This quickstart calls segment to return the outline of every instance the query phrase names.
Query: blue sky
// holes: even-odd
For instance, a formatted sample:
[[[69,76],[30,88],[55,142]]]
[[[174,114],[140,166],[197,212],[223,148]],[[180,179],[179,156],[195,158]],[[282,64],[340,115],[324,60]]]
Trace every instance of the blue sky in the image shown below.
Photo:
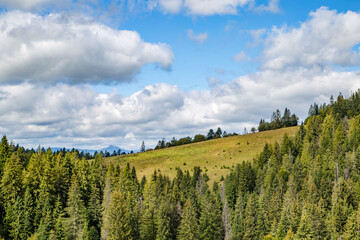
[[[311,1],[257,0],[134,0],[130,1],[70,0],[0,0],[0,107],[0,132],[16,142],[27,147],[45,146],[89,148],[96,149],[112,144],[128,149],[138,149],[143,139],[148,147],[153,147],[158,139],[206,134],[208,129],[220,127],[229,132],[243,132],[244,128],[256,127],[261,117],[269,119],[273,110],[288,108],[304,121],[309,106],[315,101],[321,104],[340,92],[347,95],[360,88],[360,56],[359,52],[360,34],[360,1],[315,0]]]

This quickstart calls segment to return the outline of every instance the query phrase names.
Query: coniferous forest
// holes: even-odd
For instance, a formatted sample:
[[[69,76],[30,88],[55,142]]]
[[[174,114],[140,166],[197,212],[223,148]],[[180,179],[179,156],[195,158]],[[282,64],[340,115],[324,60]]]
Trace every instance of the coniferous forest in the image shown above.
[[[360,94],[356,92],[346,99],[341,95],[335,100],[316,108],[311,107],[311,113],[293,137],[284,135],[281,142],[265,145],[262,152],[255,158],[237,165],[223,181],[211,183],[207,175],[198,167],[193,168],[191,172],[178,169],[176,177],[171,179],[157,171],[148,179],[138,179],[135,169],[128,165],[121,167],[111,164],[105,164],[105,159],[99,154],[92,160],[80,159],[78,151],[53,153],[50,149],[46,151],[39,149],[35,152],[27,152],[21,147],[13,148],[4,135],[0,147],[0,218],[0,234],[3,239],[179,239],[215,239],[360,239]]]

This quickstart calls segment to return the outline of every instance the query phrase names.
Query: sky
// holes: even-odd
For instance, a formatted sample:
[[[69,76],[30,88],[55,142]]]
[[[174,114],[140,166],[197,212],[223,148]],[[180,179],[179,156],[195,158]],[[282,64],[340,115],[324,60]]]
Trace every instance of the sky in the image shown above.
[[[25,147],[34,148],[38,146],[95,149],[113,145],[130,150],[139,150],[142,141],[152,149],[160,138],[171,139],[207,133],[209,129],[220,127],[228,132],[242,133],[245,128],[257,127],[261,118],[269,120],[273,111],[287,107],[302,120],[306,119],[309,106],[313,103],[327,103],[332,95],[336,97],[340,92],[346,97],[360,88],[360,1],[352,0],[178,0],[0,0],[0,134]]]

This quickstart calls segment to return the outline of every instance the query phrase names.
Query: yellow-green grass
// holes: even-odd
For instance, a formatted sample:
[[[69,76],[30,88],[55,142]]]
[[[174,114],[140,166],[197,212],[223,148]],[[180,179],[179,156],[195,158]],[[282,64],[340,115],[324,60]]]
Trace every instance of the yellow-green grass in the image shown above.
[[[177,166],[183,170],[190,170],[195,166],[200,166],[203,171],[210,177],[211,181],[219,181],[222,175],[226,176],[235,165],[244,161],[252,161],[263,149],[265,143],[269,143],[280,142],[282,137],[286,133],[290,136],[294,135],[298,127],[292,127],[256,133],[235,136],[196,143],[146,152],[119,156],[107,158],[106,162],[110,162],[122,165],[128,163],[136,168],[139,179],[144,175],[148,178],[154,171],[159,169],[161,173],[172,178],[176,175]]]

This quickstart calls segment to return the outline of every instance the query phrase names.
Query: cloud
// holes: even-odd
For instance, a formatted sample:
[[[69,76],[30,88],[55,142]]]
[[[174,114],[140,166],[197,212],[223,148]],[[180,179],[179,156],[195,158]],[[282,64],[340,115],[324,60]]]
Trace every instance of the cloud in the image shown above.
[[[159,4],[163,10],[164,11],[167,13],[176,13],[180,12],[181,9],[183,5],[183,0],[159,0]]]
[[[212,78],[211,76],[208,80],[208,84],[210,88],[216,87],[217,86],[223,82],[221,80],[217,78],[212,76]]]
[[[248,60],[249,58],[249,57],[244,51],[240,51],[239,53],[235,55],[232,59],[234,62],[243,62]]]
[[[224,0],[220,1],[216,0],[209,0],[205,1],[201,0],[152,0],[148,7],[152,10],[157,6],[161,7],[159,8],[166,13],[171,13],[175,14],[181,12],[183,9],[187,14],[192,15],[206,16],[213,15],[237,14],[238,8],[247,6],[251,6],[255,0]]]
[[[170,67],[173,60],[173,53],[168,45],[161,43],[152,44],[143,41],[137,32],[113,29],[84,16],[75,16],[64,13],[41,16],[36,14],[12,11],[0,15],[0,41],[2,46],[0,50],[0,83],[13,83],[26,81],[35,83],[49,83],[64,82],[72,84],[83,83],[106,83],[131,81],[136,73],[145,65],[153,63],[157,64],[164,68]]]
[[[200,33],[196,35],[193,30],[189,29],[188,31],[187,29],[187,36],[190,40],[199,44],[202,44],[208,40],[208,34],[206,33]]]
[[[331,94],[335,96],[340,92],[347,95],[360,88],[360,72],[337,72],[330,68],[320,68],[308,69],[303,69],[281,71],[267,70],[239,77],[228,83],[217,82],[210,90],[200,90],[185,92],[174,85],[162,84],[151,85],[127,97],[122,97],[114,91],[108,94],[99,94],[86,85],[71,85],[60,84],[46,87],[25,83],[18,85],[10,85],[2,86],[0,102],[0,110],[1,134],[7,134],[9,138],[23,145],[35,147],[39,144],[46,146],[85,147],[89,148],[103,147],[110,144],[115,144],[127,149],[138,149],[142,140],[146,142],[147,146],[154,146],[159,138],[164,137],[169,140],[173,137],[193,136],[198,133],[205,134],[209,128],[221,127],[228,132],[236,132],[241,133],[244,128],[256,127],[261,118],[270,118],[272,112],[278,108],[282,111],[286,106],[303,119],[307,116],[308,106],[315,101],[328,100]]]
[[[263,53],[263,58],[262,69],[283,69],[287,67],[303,67],[310,68],[314,66],[330,66],[334,65],[343,66],[357,66],[360,62],[359,49],[354,49],[360,42],[360,13],[349,11],[345,13],[339,13],[335,10],[330,10],[326,7],[322,7],[316,11],[310,13],[310,19],[302,24],[298,28],[284,26],[280,28],[274,27],[266,40],[266,44]]]
[[[0,0],[0,7],[3,7],[13,9],[30,10],[36,8],[41,8],[42,6],[50,4],[55,2],[59,2],[60,1],[46,0]]]
[[[263,4],[259,6],[255,7],[254,11],[257,12],[262,12],[266,11],[274,13],[279,13],[280,11],[279,4],[279,0],[270,0],[268,4],[269,5],[265,5]]]

